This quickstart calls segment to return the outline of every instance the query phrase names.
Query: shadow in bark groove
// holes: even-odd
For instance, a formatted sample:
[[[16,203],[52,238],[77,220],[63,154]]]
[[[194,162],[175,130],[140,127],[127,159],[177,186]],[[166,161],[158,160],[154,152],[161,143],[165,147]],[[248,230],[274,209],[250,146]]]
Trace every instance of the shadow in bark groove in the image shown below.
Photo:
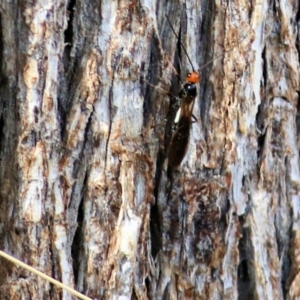
[[[197,47],[199,48],[199,51],[202,55],[198,57],[198,62],[200,67],[213,58],[213,54],[211,50],[212,49],[214,26],[213,21],[214,23],[215,8],[214,3],[210,1],[203,1],[201,5],[201,9],[203,12],[201,21],[200,26],[200,33],[198,39],[196,38]],[[201,69],[200,73],[201,77],[199,93],[198,97],[199,99],[198,104],[200,107],[200,118],[201,126],[203,129],[207,141],[207,135],[209,134],[208,127],[209,113],[211,105],[213,91],[211,81],[210,83],[209,78],[213,64],[212,63]],[[219,55],[217,52],[215,55]]]
[[[3,63],[4,65],[3,56],[3,51],[4,51],[3,47],[4,43],[3,39],[2,20],[2,16],[0,12],[0,154],[4,149],[4,141],[5,137],[4,128],[5,123],[4,118],[4,111],[5,107],[4,98],[4,89],[6,88],[7,84],[8,83],[6,77],[4,76]],[[1,158],[2,158],[2,154],[0,157]]]
[[[0,152],[1,154],[3,150],[4,132],[4,118],[2,113],[0,116]],[[1,155],[0,155],[1,158],[3,156]],[[1,110],[1,106],[0,108]]]
[[[255,283],[254,279],[253,258],[253,251],[252,246],[250,242],[250,232],[248,228],[242,228],[242,236],[239,242],[238,248],[240,255],[240,262],[238,268],[238,300],[248,300],[255,299]],[[243,217],[244,216],[240,216],[239,219],[242,227],[244,222]]]
[[[3,71],[4,65],[4,55],[3,50],[4,52],[3,45],[5,44],[3,38],[3,31],[2,16],[0,12],[0,85],[1,87],[4,76],[4,69]]]
[[[71,254],[73,262],[73,266],[74,278],[75,284],[77,284],[79,272],[80,265],[79,261],[83,256],[83,250],[82,245],[84,245],[83,227],[82,226],[84,218],[84,195],[83,195],[78,208],[77,223],[78,227],[77,227],[71,247]],[[84,180],[83,186],[86,186],[88,177],[86,172],[86,174]]]
[[[145,71],[145,63],[142,63],[141,68],[141,77],[140,75],[141,91],[145,93],[143,108],[143,124],[144,126],[150,122],[153,116],[157,115],[156,111],[157,103],[160,97],[156,97],[156,94],[162,93],[153,87],[146,83],[145,83],[144,79],[146,79],[151,85],[155,86],[159,83],[159,79],[160,79],[162,75],[162,71],[161,66],[163,56],[159,50],[159,42],[158,37],[154,35],[151,40],[150,46],[149,67],[147,71],[146,78],[144,73]]]
[[[70,64],[70,55],[72,47],[73,39],[73,25],[74,13],[74,9],[76,2],[75,0],[70,0],[67,7],[67,11],[69,12],[69,17],[68,24],[67,28],[64,33],[64,38],[65,46],[63,56],[63,60],[65,72],[67,72],[69,68]]]
[[[262,71],[263,69],[263,84],[265,88],[267,84],[268,75],[267,70],[267,65],[266,52],[266,48],[265,46],[262,52],[262,56],[263,66]]]
[[[162,166],[165,159],[165,155],[163,150],[160,150],[158,153],[156,165],[155,184],[154,192],[155,200],[155,204],[151,206],[150,213],[150,221],[151,243],[151,253],[154,260],[156,256],[160,250],[162,246],[161,233],[161,226],[160,213],[157,201],[158,197],[158,189],[162,174]]]
[[[257,129],[261,132],[257,135],[257,155],[258,159],[260,159],[264,148],[266,135],[266,131],[264,128],[264,122],[265,114],[262,107],[262,103],[258,106],[258,110],[256,116],[256,125]],[[259,175],[259,172],[258,173]]]
[[[69,94],[71,90],[74,85],[74,77],[75,79],[77,74],[76,70],[78,66],[72,59],[70,55],[73,45],[73,35],[74,31],[73,27],[74,15],[74,10],[76,2],[75,0],[70,0],[67,7],[67,11],[69,12],[68,26],[64,32],[64,39],[65,45],[63,55],[63,62],[65,79],[64,85],[60,85],[60,89],[65,89],[65,91],[57,93],[59,94],[57,103],[58,105],[58,110],[60,125],[60,129],[61,137],[64,137],[67,123],[67,118],[69,110],[70,105],[73,97]]]

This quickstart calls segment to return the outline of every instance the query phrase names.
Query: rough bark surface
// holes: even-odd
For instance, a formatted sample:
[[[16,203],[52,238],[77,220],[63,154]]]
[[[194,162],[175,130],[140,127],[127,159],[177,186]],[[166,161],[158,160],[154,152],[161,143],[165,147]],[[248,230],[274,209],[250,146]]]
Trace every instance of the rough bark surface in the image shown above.
[[[296,0],[222,1],[201,0],[173,1],[42,1],[2,1],[0,6],[0,248],[36,268],[95,299],[300,299],[300,245],[299,98],[299,4]],[[198,121],[192,124],[188,153],[178,169],[168,168],[166,153],[170,139],[170,117],[176,105],[166,94],[177,95],[180,88],[172,64],[182,76],[191,67],[164,14],[169,16],[196,69],[202,77],[194,109]],[[0,299],[73,299],[69,294],[0,258]],[[164,121],[167,115],[169,121],[161,126],[152,126]]]

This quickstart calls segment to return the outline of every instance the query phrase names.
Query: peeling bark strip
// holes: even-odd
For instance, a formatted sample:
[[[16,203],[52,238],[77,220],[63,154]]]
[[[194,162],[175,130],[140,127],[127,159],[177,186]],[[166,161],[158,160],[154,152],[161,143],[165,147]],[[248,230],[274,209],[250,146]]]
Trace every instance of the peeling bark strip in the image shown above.
[[[0,248],[69,286],[95,299],[296,299],[300,297],[299,226],[300,222],[299,187],[299,40],[298,36],[299,6],[298,1],[215,1],[207,0],[171,1],[166,7],[162,2],[136,1],[22,1],[0,3]],[[177,95],[180,87],[170,67],[170,61],[184,76],[189,64],[167,22],[165,14],[169,16],[197,70],[211,59],[225,53],[201,71],[201,82],[193,110],[199,121],[192,125],[188,151],[177,172],[169,173],[165,156],[168,145],[163,127],[150,127],[164,120],[169,108],[167,93]],[[20,269],[1,259],[0,270],[0,299],[72,299],[69,294]],[[144,82],[143,78],[165,91],[165,95]]]

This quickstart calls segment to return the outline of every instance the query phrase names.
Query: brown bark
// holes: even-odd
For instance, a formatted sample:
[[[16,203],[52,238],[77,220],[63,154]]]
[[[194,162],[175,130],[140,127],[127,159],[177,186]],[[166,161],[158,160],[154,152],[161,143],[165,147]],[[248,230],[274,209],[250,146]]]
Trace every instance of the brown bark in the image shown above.
[[[112,1],[38,1],[0,2],[0,213],[1,231],[0,248],[51,276],[93,298],[102,299],[230,299],[295,299],[300,296],[299,279],[299,193],[298,96],[299,84],[298,1],[199,1],[182,2]],[[169,16],[196,69],[202,78],[194,108],[198,121],[192,125],[188,153],[177,171],[169,169],[166,154],[170,137],[170,124],[150,128],[164,120],[170,108],[168,92],[177,96],[180,85],[170,65],[183,73],[191,67],[164,15]],[[73,299],[70,295],[39,278],[1,259],[0,270],[0,299]],[[211,64],[201,68],[204,64],[214,58]]]

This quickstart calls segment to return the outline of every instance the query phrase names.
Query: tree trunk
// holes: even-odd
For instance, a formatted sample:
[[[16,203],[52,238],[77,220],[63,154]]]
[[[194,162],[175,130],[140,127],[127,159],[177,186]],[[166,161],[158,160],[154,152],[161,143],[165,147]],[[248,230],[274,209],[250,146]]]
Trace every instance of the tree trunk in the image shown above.
[[[159,2],[137,1],[21,1],[0,1],[0,195],[1,249],[94,299],[300,299],[300,260],[298,256],[300,239],[300,201],[298,92],[299,88],[299,40],[298,35],[299,5],[297,1],[215,1],[207,0]],[[181,86],[174,73],[174,67],[182,78],[187,70],[199,70],[202,78],[194,108],[198,121],[192,124],[187,154],[178,169],[169,167],[167,156],[171,135],[171,116],[176,104],[170,94],[177,96]],[[69,294],[1,258],[0,271],[0,299],[73,299]],[[169,17],[178,37],[172,31],[165,14]],[[191,66],[179,40],[184,46],[192,62]]]

